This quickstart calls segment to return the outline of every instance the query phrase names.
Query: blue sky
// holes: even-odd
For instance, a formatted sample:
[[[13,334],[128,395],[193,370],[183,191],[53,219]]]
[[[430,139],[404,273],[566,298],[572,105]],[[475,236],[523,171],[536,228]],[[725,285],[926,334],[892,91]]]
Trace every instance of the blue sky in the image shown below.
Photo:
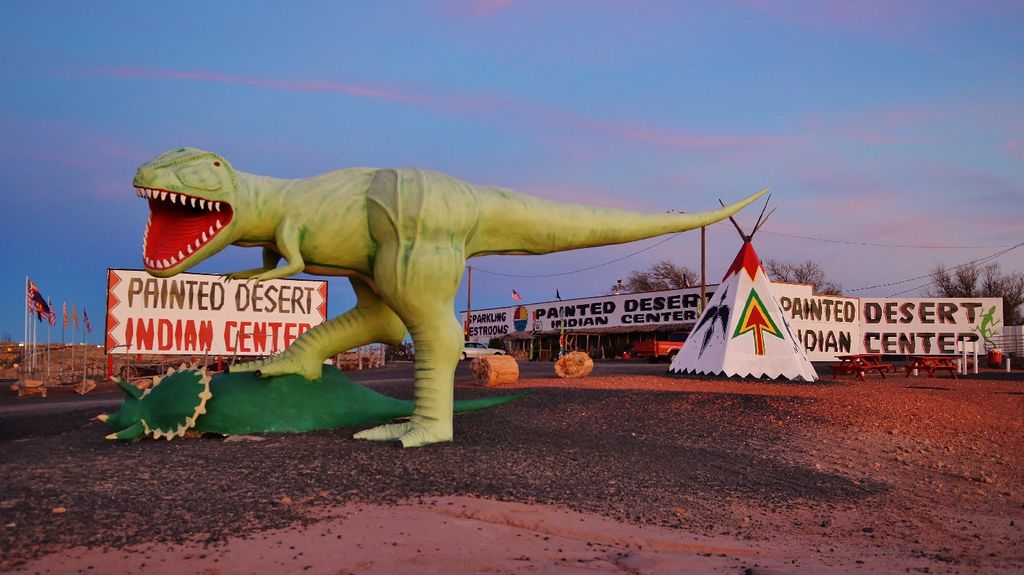
[[[89,311],[94,329],[87,341],[101,342],[106,268],[139,268],[147,208],[130,186],[135,167],[166,150],[187,145],[217,151],[241,171],[284,177],[303,177],[350,166],[419,167],[443,171],[472,183],[506,187],[554,199],[650,211],[699,211],[771,186],[776,213],[754,242],[762,259],[816,260],[852,295],[887,296],[921,286],[936,264],[961,264],[1024,242],[1024,2],[727,0],[712,2],[441,0],[417,2],[35,2],[6,4],[0,26],[0,205],[7,257],[0,287],[0,335],[22,336],[25,275],[59,306],[65,300]],[[664,258],[698,269],[699,233],[540,257],[508,256],[473,259],[473,308],[510,305],[512,288],[528,301],[600,295],[619,278]],[[718,280],[741,243],[728,224],[710,228],[708,278]],[[217,274],[258,265],[258,250],[230,248],[193,270]],[[331,280],[330,314],[339,314],[354,302],[346,280]],[[1024,270],[1024,246],[996,259],[1006,271]],[[757,210],[748,210],[738,219],[751,226]]]

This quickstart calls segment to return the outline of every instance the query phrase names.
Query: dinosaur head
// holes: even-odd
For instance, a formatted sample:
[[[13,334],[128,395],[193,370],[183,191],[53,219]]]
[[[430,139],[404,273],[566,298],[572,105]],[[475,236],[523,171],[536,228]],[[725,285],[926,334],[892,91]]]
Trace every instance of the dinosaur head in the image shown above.
[[[118,411],[112,413],[102,414],[96,418],[102,421],[116,431],[127,429],[140,422],[141,418],[140,407],[144,392],[130,383],[120,379],[117,384],[125,394],[125,399]]]
[[[229,245],[232,241],[229,232],[236,214],[232,203],[237,200],[238,184],[234,170],[229,163],[217,154],[192,148],[184,148],[167,152],[139,167],[133,181],[138,196],[149,201],[150,215],[143,244],[143,263],[148,273],[160,277],[168,277],[184,271]]]
[[[147,435],[157,439],[162,438],[170,439],[184,436],[188,430],[194,428],[199,417],[206,413],[206,403],[213,397],[210,388],[211,376],[203,369],[186,369],[183,365],[180,370],[169,369],[164,377],[157,376],[149,389],[142,391],[126,381],[119,381],[118,385],[127,395],[119,411],[98,416],[99,420],[104,422],[114,430],[106,439],[135,440]]]

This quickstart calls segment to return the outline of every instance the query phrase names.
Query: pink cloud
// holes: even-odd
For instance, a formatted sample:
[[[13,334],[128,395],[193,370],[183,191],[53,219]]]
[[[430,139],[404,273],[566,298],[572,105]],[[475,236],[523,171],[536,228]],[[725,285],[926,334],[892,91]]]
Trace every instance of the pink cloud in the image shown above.
[[[1003,151],[1009,155],[1019,160],[1024,161],[1024,140],[1012,140],[1005,143],[1002,147]]]
[[[542,124],[547,134],[556,134],[567,128],[577,132],[601,134],[615,139],[668,150],[719,150],[757,147],[792,141],[792,136],[717,134],[664,130],[636,124],[610,122],[578,115],[574,113],[509,97],[448,94],[437,96],[422,92],[326,81],[290,81],[201,71],[149,70],[134,68],[119,68],[102,72],[107,75],[131,79],[156,79],[213,82],[274,90],[306,92],[325,92],[422,107],[450,115],[488,115],[494,121],[505,121],[509,118],[516,118],[518,128],[523,124],[517,120],[527,115],[544,120],[533,124]]]
[[[942,2],[934,0],[904,0],[897,2],[881,0],[736,0],[741,4],[766,16],[792,26],[827,32],[835,32],[880,38],[890,42],[905,44],[925,42],[929,45],[936,45],[935,40],[928,37],[933,31],[960,20],[985,11],[976,9],[972,4],[970,10],[957,9],[956,5],[948,5],[942,10]]]
[[[339,83],[328,81],[289,81],[207,72],[168,70],[149,70],[134,68],[120,68],[109,71],[110,75],[123,78],[164,79],[222,83],[285,91],[316,92],[327,92],[391,102],[406,103],[424,103],[430,99],[422,95],[402,92],[382,88]]]
[[[620,124],[592,121],[590,126],[595,130],[617,138],[662,148],[687,150],[746,147],[776,144],[788,140],[788,136],[746,136],[707,134],[675,131],[666,131],[644,126],[625,124]]]
[[[943,181],[955,186],[961,194],[972,199],[975,204],[986,204],[981,208],[986,211],[990,210],[993,206],[1006,203],[996,211],[1004,212],[1017,212],[1019,216],[1024,214],[1024,207],[1019,201],[1024,195],[1024,190],[1019,182],[1000,175],[980,171],[963,166],[938,164],[926,168]]]
[[[930,143],[931,138],[921,135],[920,130],[925,129],[942,119],[949,114],[926,107],[893,106],[874,110],[844,118],[837,123],[835,130],[844,137],[862,143],[872,145],[894,145]]]
[[[464,5],[467,12],[475,16],[487,16],[503,10],[512,5],[512,0],[466,0],[463,2],[456,2]]]
[[[478,18],[491,16],[508,8],[513,5],[513,0],[444,0],[436,4],[437,11],[445,15]]]

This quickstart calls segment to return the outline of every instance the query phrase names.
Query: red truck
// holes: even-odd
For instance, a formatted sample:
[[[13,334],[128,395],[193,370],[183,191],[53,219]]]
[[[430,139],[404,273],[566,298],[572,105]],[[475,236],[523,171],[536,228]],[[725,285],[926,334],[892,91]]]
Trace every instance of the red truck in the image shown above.
[[[670,334],[667,340],[659,340],[638,342],[633,345],[633,356],[639,358],[647,358],[649,362],[666,361],[671,361],[674,357],[681,349],[688,335],[688,332],[675,332]]]

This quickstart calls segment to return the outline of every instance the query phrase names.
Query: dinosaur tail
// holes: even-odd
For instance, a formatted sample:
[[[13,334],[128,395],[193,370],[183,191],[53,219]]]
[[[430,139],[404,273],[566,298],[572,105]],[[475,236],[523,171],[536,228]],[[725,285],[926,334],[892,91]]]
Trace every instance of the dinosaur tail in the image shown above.
[[[454,403],[454,413],[464,413],[491,408],[524,398],[532,394],[531,391],[517,394],[464,400],[456,400]]]
[[[497,188],[480,188],[478,225],[468,246],[468,256],[494,254],[542,254],[581,248],[623,243],[699,228],[729,217],[767,193],[766,189],[737,202],[714,210],[692,213],[647,213],[554,202]]]

